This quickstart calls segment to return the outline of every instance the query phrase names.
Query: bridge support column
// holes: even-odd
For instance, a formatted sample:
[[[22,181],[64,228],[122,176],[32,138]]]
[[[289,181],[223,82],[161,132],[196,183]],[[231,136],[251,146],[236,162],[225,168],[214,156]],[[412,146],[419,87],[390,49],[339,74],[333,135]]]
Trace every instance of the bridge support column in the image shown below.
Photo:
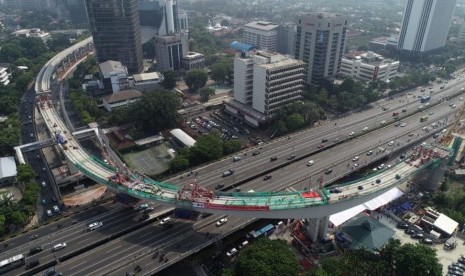
[[[329,217],[323,217],[321,218],[312,218],[306,219],[306,224],[305,224],[307,232],[309,235],[312,241],[314,242],[318,240],[318,238],[324,238],[326,237],[329,219]]]
[[[416,174],[413,180],[414,183],[418,184],[418,188],[425,190],[434,190],[438,188],[444,177],[445,171],[447,167],[448,159],[443,159],[435,163],[431,164],[428,168],[424,169],[421,173]]]
[[[66,160],[70,174],[75,174],[79,172],[79,171],[75,165],[67,158],[69,157],[66,157]]]

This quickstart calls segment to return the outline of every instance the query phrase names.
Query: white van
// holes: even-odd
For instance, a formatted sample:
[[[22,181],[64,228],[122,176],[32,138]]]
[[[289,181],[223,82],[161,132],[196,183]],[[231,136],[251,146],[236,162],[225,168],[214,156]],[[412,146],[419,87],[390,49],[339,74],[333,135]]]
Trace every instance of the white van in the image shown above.
[[[67,246],[67,244],[63,242],[64,243],[59,243],[53,246],[53,251],[57,251],[63,249]]]
[[[170,217],[165,217],[167,218],[163,218],[160,222],[160,225],[165,225],[169,223],[170,223],[171,219],[170,221]]]

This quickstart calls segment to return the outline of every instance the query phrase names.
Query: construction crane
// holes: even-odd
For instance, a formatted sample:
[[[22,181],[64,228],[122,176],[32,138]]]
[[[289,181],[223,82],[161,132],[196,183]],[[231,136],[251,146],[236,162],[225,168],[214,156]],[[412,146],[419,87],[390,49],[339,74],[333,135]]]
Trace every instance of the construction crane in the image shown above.
[[[460,107],[460,108],[455,114],[453,123],[449,129],[443,137],[442,136],[441,143],[442,145],[450,147],[453,140],[453,133],[457,133],[458,132],[460,127],[461,127],[460,120],[464,117],[465,113],[465,100]]]

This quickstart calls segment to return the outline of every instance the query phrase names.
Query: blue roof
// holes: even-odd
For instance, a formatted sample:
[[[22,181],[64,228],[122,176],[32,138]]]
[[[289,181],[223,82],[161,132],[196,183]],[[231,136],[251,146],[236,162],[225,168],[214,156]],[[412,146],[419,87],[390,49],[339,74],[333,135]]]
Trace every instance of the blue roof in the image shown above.
[[[252,50],[256,48],[254,45],[249,44],[237,41],[233,41],[232,43],[231,41],[230,47],[235,50],[240,51],[244,53],[245,53]]]

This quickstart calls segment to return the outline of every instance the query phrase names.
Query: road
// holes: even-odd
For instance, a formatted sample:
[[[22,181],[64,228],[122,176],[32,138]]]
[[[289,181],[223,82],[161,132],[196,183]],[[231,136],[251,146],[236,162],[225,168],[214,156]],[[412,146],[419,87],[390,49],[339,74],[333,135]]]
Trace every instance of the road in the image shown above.
[[[210,242],[222,235],[236,227],[252,221],[251,219],[230,218],[226,226],[218,227],[212,225],[222,216],[214,215],[196,222],[184,221],[175,221],[173,229],[165,232],[155,223],[133,232],[102,247],[97,248],[70,260],[62,263],[57,266],[65,275],[86,275],[99,274],[105,271],[112,275],[123,275],[137,265],[141,266],[144,273],[156,267],[161,268],[163,264],[152,258],[152,252],[160,250],[167,252],[169,260],[168,264],[187,255],[185,251],[194,252],[207,244],[206,232],[210,233]],[[420,129],[438,120],[443,121],[446,115],[450,117],[455,110],[449,107],[446,102],[432,108],[427,112],[434,111],[428,122],[419,123],[420,113],[403,120],[407,125],[403,127],[396,127],[392,125],[387,126],[379,131],[369,133],[364,136],[339,145],[327,151],[321,152],[310,157],[315,161],[313,166],[307,168],[307,159],[292,163],[284,169],[273,173],[271,180],[265,181],[261,178],[257,178],[241,186],[243,190],[265,191],[275,189],[286,189],[302,188],[303,184],[299,183],[292,185],[296,180],[311,174],[315,174],[315,180],[320,175],[316,173],[333,165],[333,171],[329,176],[334,178],[325,181],[332,181],[338,174],[347,173],[352,170],[353,164],[352,157],[359,155],[359,168],[364,166],[364,163],[376,158],[382,158],[380,151],[383,147],[388,149],[384,154],[389,155],[390,148],[402,147],[409,139],[423,139],[433,132],[427,133]],[[393,146],[386,146],[391,140],[395,140]],[[375,152],[371,155],[367,155],[366,152],[371,149]],[[124,266],[118,270],[116,264]],[[419,135],[408,136],[412,132]],[[191,241],[200,241],[198,245]],[[102,267],[102,263],[109,264]]]

